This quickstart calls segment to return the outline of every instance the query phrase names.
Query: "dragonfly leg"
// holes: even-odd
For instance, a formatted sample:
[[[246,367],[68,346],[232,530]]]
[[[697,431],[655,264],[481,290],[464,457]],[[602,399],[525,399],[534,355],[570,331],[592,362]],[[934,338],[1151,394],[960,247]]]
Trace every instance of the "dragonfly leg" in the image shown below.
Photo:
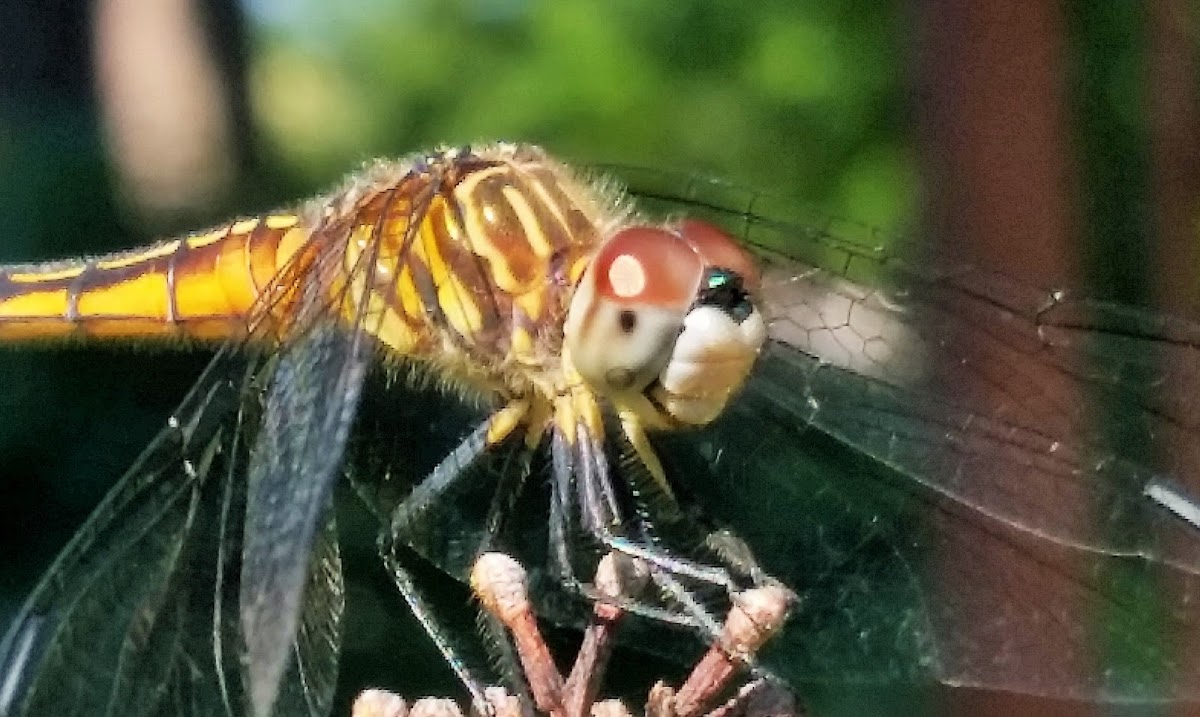
[[[735,594],[733,603],[724,621],[720,637],[695,666],[687,679],[674,696],[673,713],[679,717],[697,717],[703,710],[704,706],[718,694],[720,686],[728,683],[737,672],[752,661],[754,656],[767,640],[779,631],[795,596],[780,585],[754,588]],[[780,685],[775,679],[755,680],[758,685]]]
[[[709,534],[704,541],[706,545],[722,562],[730,570],[748,579],[756,586],[780,584],[779,580],[771,576],[761,567],[749,546],[738,536],[728,529],[720,529]]]
[[[482,553],[491,550],[495,546],[497,537],[503,528],[505,518],[511,513],[516,501],[520,495],[531,472],[532,459],[538,444],[527,441],[524,450],[520,451],[514,459],[516,464],[512,470],[504,470],[501,474],[485,520],[485,537],[478,552]]]
[[[674,519],[681,513],[663,467],[647,435],[641,420],[633,412],[623,411],[619,416],[622,430],[631,447],[662,495],[656,507],[660,518]],[[708,535],[706,544],[727,568],[759,585],[779,582],[762,570],[749,547],[739,538],[728,530],[720,530]]]
[[[613,596],[579,580],[570,559],[568,540],[573,522],[576,491],[575,471],[579,462],[576,452],[561,431],[556,429],[551,432],[552,482],[551,490],[548,552],[552,570],[556,572],[560,583],[565,589],[591,602],[602,602],[617,606],[625,611],[655,620],[692,629],[699,627],[691,617],[635,601],[631,598]],[[618,509],[614,503],[601,508],[596,504],[587,510],[594,517],[603,514],[610,514]],[[595,503],[599,498],[595,496],[585,502]]]
[[[586,530],[608,550],[642,561],[649,566],[650,576],[657,586],[677,604],[683,615],[630,601],[622,601],[622,607],[630,612],[653,618],[670,615],[677,624],[685,624],[699,632],[706,641],[716,645],[722,632],[721,624],[680,578],[687,578],[720,587],[732,598],[740,589],[727,569],[698,563],[676,556],[659,546],[651,524],[644,516],[635,515],[627,525],[616,500],[609,469],[602,445],[592,440],[584,425],[580,423],[574,443],[558,435],[554,447],[566,456],[555,461],[556,486],[567,486],[573,477],[576,482],[580,510]],[[770,578],[758,567],[748,547],[731,534],[719,532],[709,536],[708,544],[721,559],[734,567],[736,572],[751,577],[755,585],[780,587],[780,583]],[[612,601],[611,597],[597,596],[588,586],[568,585],[592,599]],[[661,466],[647,441],[642,446],[660,472]],[[634,537],[616,532],[632,527]],[[641,430],[634,424],[635,433]]]
[[[623,524],[602,448],[592,443],[586,431],[581,429],[573,442],[556,426],[551,436],[553,478],[552,483],[549,540],[549,555],[563,587],[593,602],[602,602],[618,606],[626,612],[700,631],[711,641],[719,632],[719,625],[695,599],[685,598],[679,601],[685,609],[683,614],[628,598],[609,595],[577,579],[571,562],[568,542],[577,500],[585,530],[615,553],[647,563],[652,576],[678,567],[682,561],[653,546],[650,527],[640,517],[634,521],[645,544],[615,536],[609,527]],[[681,584],[676,584],[672,593],[687,592]]]
[[[466,471],[485,452],[505,440],[520,426],[529,406],[524,402],[514,402],[492,415],[478,426],[417,485],[392,513],[389,524],[380,538],[380,551],[387,571],[414,615],[460,681],[470,693],[478,714],[491,714],[484,693],[484,683],[472,675],[438,622],[399,556],[414,525],[414,519],[436,502]],[[498,517],[495,522],[498,531],[499,521]]]
[[[662,493],[671,509],[678,513],[678,505],[662,464],[651,444],[640,419],[633,413],[629,411],[620,411],[619,418],[622,430],[638,458],[646,469],[658,488]]]
[[[555,430],[551,437],[552,478],[551,487],[549,524],[549,557],[561,581],[571,585],[578,584],[570,558],[568,546],[568,536],[571,530],[574,499],[573,481],[574,459],[561,432]]]
[[[476,562],[484,554],[495,549],[498,537],[503,528],[505,518],[510,514],[530,474],[533,454],[541,440],[541,435],[528,432],[525,447],[513,459],[516,465],[501,472],[485,522],[485,535],[477,549]],[[503,625],[495,616],[482,610],[478,616],[478,627],[491,654],[493,665],[504,671],[509,683],[524,704],[533,704],[531,688],[527,681],[514,645]],[[505,711],[497,707],[496,712],[499,717]]]
[[[474,675],[460,657],[416,585],[409,571],[402,565],[396,545],[385,539],[381,545],[381,551],[386,569],[413,614],[461,683],[468,691],[477,714],[488,715],[490,711],[485,693],[485,683]]]
[[[483,609],[501,624],[517,647],[520,671],[533,689],[526,697],[513,697],[503,687],[491,686],[484,689],[485,698],[497,717],[633,717],[619,700],[598,700],[614,645],[613,640],[626,611],[612,603],[595,602],[569,674],[564,680],[538,627],[522,566],[509,556],[493,552],[479,557],[471,572],[471,586]],[[778,682],[760,678],[746,680],[731,699],[706,712],[709,706],[738,681],[758,650],[781,626],[793,596],[779,587],[757,587],[736,594],[722,624],[720,639],[694,664],[684,682],[676,690],[660,679],[650,690],[643,715],[647,717],[798,717],[802,715],[791,692]],[[409,708],[399,696],[377,690],[366,690],[356,700],[352,717],[461,717],[463,711],[449,701],[423,697]],[[646,565],[609,552],[600,561],[593,580],[598,589],[613,598],[636,596],[646,586]]]
[[[729,593],[735,592],[737,587],[729,572],[722,568],[703,565],[671,554],[657,545],[649,521],[639,516],[633,519],[639,535],[636,540],[615,533],[613,529],[626,524],[616,500],[610,469],[602,446],[581,424],[571,448],[576,455],[576,477],[579,488],[580,508],[585,527],[604,547],[641,560],[672,574],[685,576],[703,583],[719,586]],[[648,453],[638,456],[644,461],[649,455],[661,476],[661,481],[665,486],[665,475],[650,445],[646,442],[643,447]],[[669,505],[676,505],[674,498],[669,498]]]
[[[414,518],[437,502],[442,496],[484,452],[505,441],[520,427],[529,407],[526,401],[514,401],[490,416],[482,422],[415,487],[412,491],[393,511],[390,522],[390,532],[394,538],[408,534]]]

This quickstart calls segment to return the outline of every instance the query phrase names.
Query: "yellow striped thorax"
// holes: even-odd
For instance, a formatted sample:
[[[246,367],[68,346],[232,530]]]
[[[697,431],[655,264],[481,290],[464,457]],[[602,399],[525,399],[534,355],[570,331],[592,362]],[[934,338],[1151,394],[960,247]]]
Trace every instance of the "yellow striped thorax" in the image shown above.
[[[355,179],[344,193],[356,219],[343,258],[343,274],[354,282],[349,297],[367,296],[367,306],[345,303],[345,311],[364,311],[366,328],[399,355],[427,357],[462,378],[490,385],[509,382],[509,372],[545,370],[557,365],[561,351],[561,328],[572,292],[587,261],[608,231],[623,219],[618,204],[580,181],[564,166],[532,147],[500,145],[475,152],[449,150],[406,165],[377,164]]]

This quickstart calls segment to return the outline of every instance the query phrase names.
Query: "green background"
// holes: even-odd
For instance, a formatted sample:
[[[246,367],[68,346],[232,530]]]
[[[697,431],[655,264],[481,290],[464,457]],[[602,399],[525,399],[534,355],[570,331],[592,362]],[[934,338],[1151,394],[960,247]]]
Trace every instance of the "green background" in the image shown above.
[[[447,143],[508,139],[540,143],[571,162],[634,165],[712,174],[813,205],[817,212],[913,234],[944,210],[947,188],[927,172],[952,150],[941,143],[954,134],[930,125],[928,101],[943,69],[920,53],[940,27],[928,24],[931,5],[858,1],[757,3],[529,2],[502,0],[329,3],[311,0],[202,5],[197,15],[227,83],[235,141],[233,178],[207,203],[174,212],[147,212],[123,192],[98,116],[88,44],[90,3],[20,3],[0,3],[3,73],[0,101],[0,260],[16,262],[107,251],[281,205],[320,191],[371,157],[397,156]],[[163,353],[136,346],[96,350],[23,349],[0,355],[0,491],[0,616],[14,610],[40,570],[154,432],[203,365],[204,355]],[[1146,12],[1067,3],[1059,33],[1068,139],[1056,150],[1070,154],[1083,273],[1105,292],[1142,304],[1156,291],[1153,249],[1148,59],[1152,36]],[[454,689],[427,645],[379,632],[400,614],[378,576],[370,574],[371,537],[350,516],[346,551],[367,566],[351,577],[347,684],[404,675],[387,683],[412,695]],[[842,708],[856,709],[853,688]],[[449,599],[466,599],[447,584]]]

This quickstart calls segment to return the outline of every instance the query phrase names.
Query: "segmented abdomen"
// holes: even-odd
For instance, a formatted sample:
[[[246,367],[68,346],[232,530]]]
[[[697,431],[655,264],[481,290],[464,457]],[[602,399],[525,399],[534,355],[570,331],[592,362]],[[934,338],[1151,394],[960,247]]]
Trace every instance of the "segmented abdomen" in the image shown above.
[[[297,215],[278,214],[239,221],[207,233],[101,258],[37,265],[0,267],[0,340],[19,340],[76,336],[96,338],[181,337],[218,340],[246,332],[248,314],[271,279],[308,240],[309,230],[299,225]]]

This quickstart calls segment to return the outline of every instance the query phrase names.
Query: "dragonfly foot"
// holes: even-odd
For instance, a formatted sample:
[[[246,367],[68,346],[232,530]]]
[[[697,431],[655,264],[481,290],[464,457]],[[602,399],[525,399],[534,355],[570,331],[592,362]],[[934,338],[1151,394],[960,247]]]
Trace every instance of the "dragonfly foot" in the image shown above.
[[[471,586],[484,609],[503,624],[517,648],[522,673],[532,692],[534,705],[526,704],[502,687],[490,686],[484,690],[488,707],[495,717],[632,717],[636,715],[617,699],[597,700],[612,655],[615,633],[626,612],[620,603],[634,599],[649,583],[650,571],[646,565],[617,553],[609,553],[600,561],[593,581],[595,593],[607,597],[595,603],[569,676],[564,681],[538,628],[527,591],[525,570],[513,558],[499,553],[488,553],[478,558],[471,576]],[[734,685],[753,656],[780,627],[794,596],[782,587],[768,586],[738,592],[721,628],[721,638],[696,663],[678,691],[659,679],[650,690],[642,713],[646,717],[797,717],[800,713],[790,692],[780,682],[753,676],[722,703],[716,704]],[[424,698],[409,706],[398,696],[377,690],[367,690],[356,700],[351,717],[463,717],[462,709],[451,700]]]

